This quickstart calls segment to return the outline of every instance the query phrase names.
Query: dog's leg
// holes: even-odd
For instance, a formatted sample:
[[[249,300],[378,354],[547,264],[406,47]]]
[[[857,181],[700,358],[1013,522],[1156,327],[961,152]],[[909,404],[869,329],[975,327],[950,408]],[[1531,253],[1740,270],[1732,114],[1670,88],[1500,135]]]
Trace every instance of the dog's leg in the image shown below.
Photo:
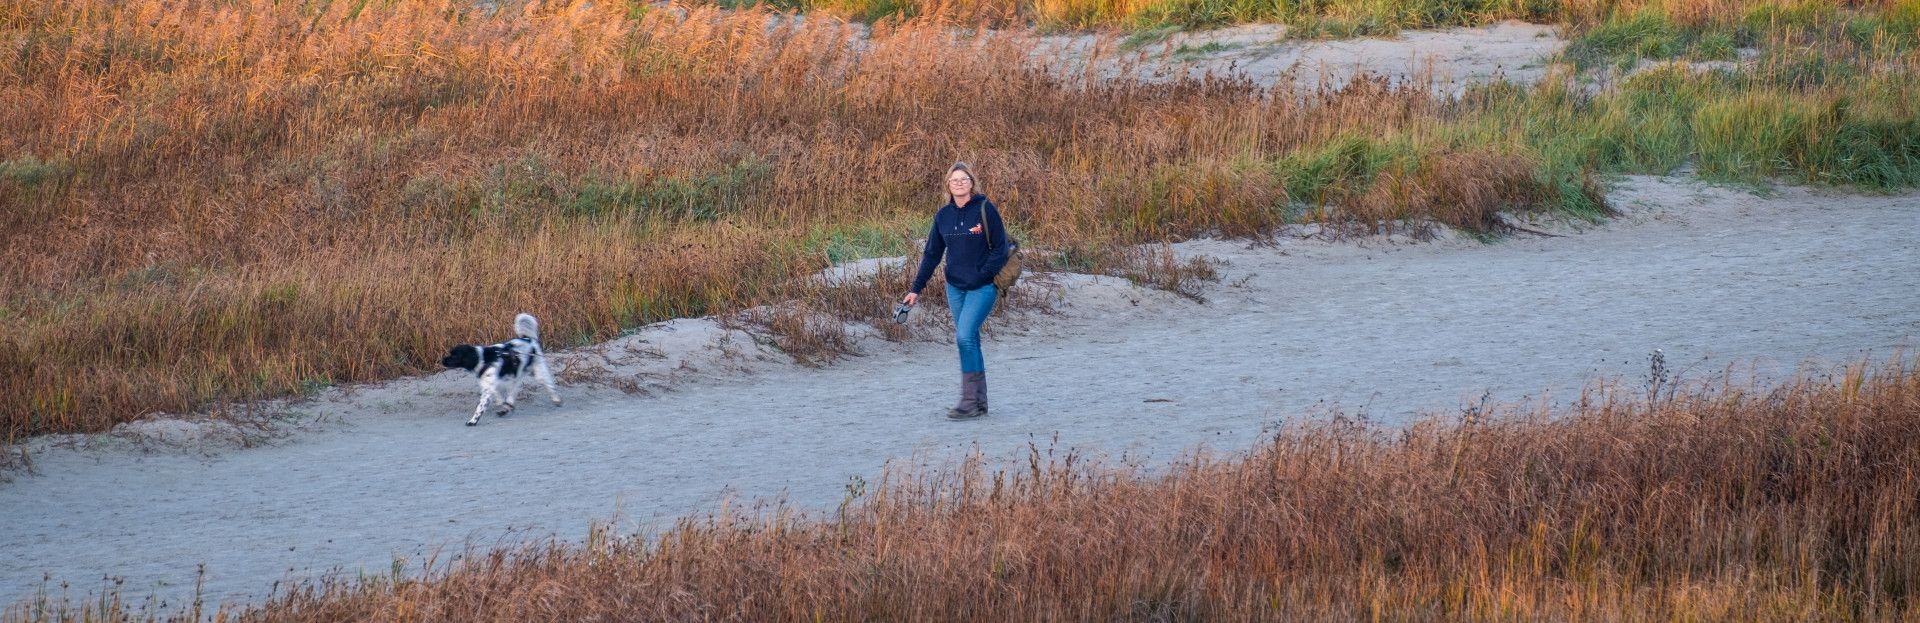
[[[534,366],[536,375],[543,383],[545,388],[548,392],[553,405],[558,406],[562,405],[562,400],[558,397],[553,374],[548,366],[544,353],[537,353]]]
[[[518,394],[521,388],[521,376],[517,374],[509,378],[504,381],[507,387],[505,393],[504,408],[496,413],[497,416],[504,417],[514,410]]]
[[[486,410],[491,400],[495,398],[497,393],[498,378],[496,370],[490,369],[480,377],[481,395],[478,405],[473,415],[465,425],[470,426],[476,426],[479,418]]]

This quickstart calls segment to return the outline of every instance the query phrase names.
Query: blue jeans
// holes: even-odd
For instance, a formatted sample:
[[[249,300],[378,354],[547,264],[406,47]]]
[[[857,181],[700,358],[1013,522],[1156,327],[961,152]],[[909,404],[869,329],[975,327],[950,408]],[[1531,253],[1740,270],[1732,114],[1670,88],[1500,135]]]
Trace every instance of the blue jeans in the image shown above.
[[[955,334],[962,373],[984,373],[984,360],[980,347],[980,329],[997,300],[997,287],[989,284],[972,291],[961,290],[949,284],[946,288],[947,298],[955,323]]]

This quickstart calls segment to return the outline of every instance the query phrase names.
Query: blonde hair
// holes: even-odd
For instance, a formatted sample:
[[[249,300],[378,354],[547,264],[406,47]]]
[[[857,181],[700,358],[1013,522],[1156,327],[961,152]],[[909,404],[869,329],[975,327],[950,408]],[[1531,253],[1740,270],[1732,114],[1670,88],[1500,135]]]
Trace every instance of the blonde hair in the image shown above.
[[[946,182],[954,171],[964,172],[972,183],[970,193],[972,195],[980,195],[980,184],[977,177],[971,169],[969,164],[963,161],[957,161],[949,167],[944,175],[941,184],[945,198],[948,202],[952,202],[956,199]]]

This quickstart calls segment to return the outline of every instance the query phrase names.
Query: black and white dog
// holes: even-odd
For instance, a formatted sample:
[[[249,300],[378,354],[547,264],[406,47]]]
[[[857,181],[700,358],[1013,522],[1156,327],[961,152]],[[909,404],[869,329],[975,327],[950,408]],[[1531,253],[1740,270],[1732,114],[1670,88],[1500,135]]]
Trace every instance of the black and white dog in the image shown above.
[[[515,317],[516,338],[500,343],[486,346],[463,344],[452,347],[442,362],[444,367],[470,370],[478,377],[481,390],[480,403],[466,425],[474,426],[491,401],[498,399],[505,405],[497,414],[503,417],[513,410],[523,374],[532,374],[542,381],[554,405],[558,406],[562,403],[555,389],[554,379],[538,340],[538,323],[534,316],[522,312]]]

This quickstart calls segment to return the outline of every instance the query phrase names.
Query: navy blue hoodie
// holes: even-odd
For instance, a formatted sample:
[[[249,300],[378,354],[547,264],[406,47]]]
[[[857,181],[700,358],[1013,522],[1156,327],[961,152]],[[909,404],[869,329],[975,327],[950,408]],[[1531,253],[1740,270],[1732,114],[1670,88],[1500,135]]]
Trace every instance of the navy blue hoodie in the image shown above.
[[[939,263],[944,252],[946,282],[960,290],[972,291],[990,284],[1009,259],[1005,230],[998,209],[983,195],[975,193],[965,205],[956,207],[951,199],[938,212],[929,233],[923,254],[911,291],[918,294],[930,279],[934,268]],[[970,230],[982,223],[986,223],[979,234]]]

